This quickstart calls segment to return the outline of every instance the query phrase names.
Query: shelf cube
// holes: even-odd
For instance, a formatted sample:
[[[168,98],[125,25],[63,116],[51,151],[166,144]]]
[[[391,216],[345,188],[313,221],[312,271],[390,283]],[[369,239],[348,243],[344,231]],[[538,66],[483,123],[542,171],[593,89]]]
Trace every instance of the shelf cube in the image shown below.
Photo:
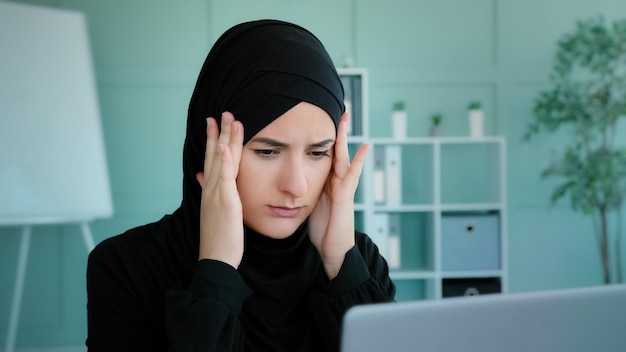
[[[442,270],[447,271],[492,270],[500,270],[500,236],[498,215],[492,214],[485,215],[478,214],[474,215],[447,215],[442,217],[441,228]]]

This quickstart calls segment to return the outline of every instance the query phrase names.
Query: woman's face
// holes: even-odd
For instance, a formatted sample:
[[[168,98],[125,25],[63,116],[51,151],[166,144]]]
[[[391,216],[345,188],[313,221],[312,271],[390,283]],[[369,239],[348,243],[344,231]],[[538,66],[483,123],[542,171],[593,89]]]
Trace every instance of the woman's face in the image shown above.
[[[254,230],[269,237],[278,239],[290,236],[313,210],[323,189],[332,166],[334,156],[335,126],[329,115],[322,109],[310,103],[301,102],[275,120],[255,135],[243,148],[237,180],[238,191],[242,202],[244,223]]]

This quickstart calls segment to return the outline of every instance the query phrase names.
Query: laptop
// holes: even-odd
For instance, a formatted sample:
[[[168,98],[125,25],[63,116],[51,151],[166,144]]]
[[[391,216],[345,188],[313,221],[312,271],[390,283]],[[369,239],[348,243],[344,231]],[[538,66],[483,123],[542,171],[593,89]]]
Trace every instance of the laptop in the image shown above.
[[[626,285],[608,285],[534,292],[497,294],[468,297],[459,297],[431,300],[363,305],[351,308],[344,317],[341,346],[341,352],[365,352],[374,351],[397,352],[411,351],[516,352],[622,352],[626,351]]]

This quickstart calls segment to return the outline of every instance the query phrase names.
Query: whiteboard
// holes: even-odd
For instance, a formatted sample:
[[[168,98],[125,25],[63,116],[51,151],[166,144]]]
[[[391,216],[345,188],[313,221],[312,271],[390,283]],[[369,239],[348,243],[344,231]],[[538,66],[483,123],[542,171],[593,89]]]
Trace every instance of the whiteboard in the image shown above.
[[[12,3],[0,2],[0,225],[19,225],[49,223],[80,222],[113,215],[113,210],[96,86],[85,17],[79,12]]]

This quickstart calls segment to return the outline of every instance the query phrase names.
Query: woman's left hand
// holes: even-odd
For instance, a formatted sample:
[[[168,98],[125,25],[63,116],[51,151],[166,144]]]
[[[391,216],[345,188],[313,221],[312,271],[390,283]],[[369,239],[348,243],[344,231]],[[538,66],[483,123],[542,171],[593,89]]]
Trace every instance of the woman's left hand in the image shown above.
[[[310,239],[320,254],[326,273],[330,279],[336,277],[343,263],[346,253],[355,245],[354,228],[354,197],[365,159],[370,146],[366,144],[361,145],[355,155],[351,165],[348,149],[346,125],[350,115],[344,112],[340,121],[334,148],[334,158],[332,168],[325,186],[316,205],[309,218],[309,225]]]

